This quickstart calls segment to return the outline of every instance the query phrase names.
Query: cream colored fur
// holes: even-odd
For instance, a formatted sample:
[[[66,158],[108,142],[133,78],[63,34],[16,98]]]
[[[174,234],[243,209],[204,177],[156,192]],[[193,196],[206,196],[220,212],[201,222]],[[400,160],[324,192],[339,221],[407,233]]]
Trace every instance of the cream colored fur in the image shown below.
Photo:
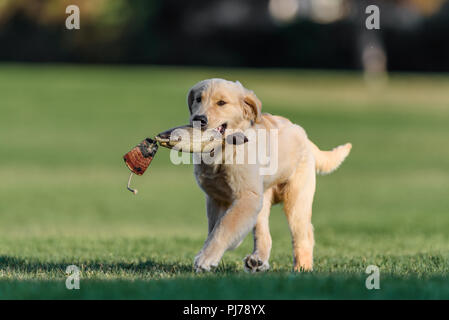
[[[313,262],[314,235],[311,220],[313,199],[315,190],[316,173],[329,173],[336,169],[350,152],[351,144],[346,144],[329,151],[322,151],[309,140],[304,130],[299,126],[282,117],[261,113],[261,102],[252,91],[247,90],[238,82],[233,82],[220,79],[209,79],[200,82],[191,89],[188,95],[188,102],[191,118],[198,115],[205,115],[208,120],[207,128],[215,128],[226,122],[229,129],[236,129],[244,131],[250,128],[259,129],[278,129],[278,168],[274,175],[260,175],[259,169],[262,164],[196,164],[194,170],[197,182],[205,193],[208,222],[208,235],[203,247],[195,258],[194,264],[196,271],[207,271],[217,266],[225,251],[237,247],[251,229],[254,237],[254,251],[244,259],[245,270],[253,272],[268,270],[272,242],[269,229],[269,218],[271,205],[282,201],[292,236],[293,256],[293,270],[312,270]],[[248,155],[248,145],[243,145],[246,158]],[[266,144],[267,152],[271,145],[269,139]],[[225,145],[230,148],[236,146]]]

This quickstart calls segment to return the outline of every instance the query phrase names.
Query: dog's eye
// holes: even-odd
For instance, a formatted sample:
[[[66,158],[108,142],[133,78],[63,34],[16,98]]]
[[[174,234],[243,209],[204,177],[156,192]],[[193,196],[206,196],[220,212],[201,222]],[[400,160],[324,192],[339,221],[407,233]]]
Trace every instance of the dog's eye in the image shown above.
[[[201,97],[197,97],[199,98],[196,98],[196,102],[200,103],[201,101]]]
[[[226,104],[226,102],[222,100],[219,100],[217,103],[218,106],[222,106]]]

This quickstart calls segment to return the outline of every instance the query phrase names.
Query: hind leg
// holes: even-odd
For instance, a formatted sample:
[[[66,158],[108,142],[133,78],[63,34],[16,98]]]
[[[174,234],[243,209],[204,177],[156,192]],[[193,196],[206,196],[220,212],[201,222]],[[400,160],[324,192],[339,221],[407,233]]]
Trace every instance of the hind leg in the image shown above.
[[[299,165],[294,174],[291,178],[286,187],[284,197],[284,209],[288,222],[291,231],[295,271],[311,271],[313,267],[313,256],[314,240],[313,227],[311,222],[312,210],[312,204],[316,185],[315,166],[312,158]]]
[[[252,272],[265,271],[269,269],[269,264],[268,262],[272,245],[272,241],[269,229],[269,218],[272,201],[273,192],[271,188],[264,192],[263,206],[258,215],[256,224],[253,229],[254,245],[253,253],[245,257],[244,264],[245,271]]]

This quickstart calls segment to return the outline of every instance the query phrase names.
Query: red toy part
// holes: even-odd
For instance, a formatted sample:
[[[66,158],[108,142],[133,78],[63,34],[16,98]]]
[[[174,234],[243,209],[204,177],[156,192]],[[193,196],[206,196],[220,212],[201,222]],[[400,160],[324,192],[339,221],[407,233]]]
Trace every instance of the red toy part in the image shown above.
[[[146,170],[150,164],[156,153],[158,148],[157,141],[147,138],[144,140],[126,154],[125,154],[123,158],[126,164],[131,171],[137,175],[142,175]]]

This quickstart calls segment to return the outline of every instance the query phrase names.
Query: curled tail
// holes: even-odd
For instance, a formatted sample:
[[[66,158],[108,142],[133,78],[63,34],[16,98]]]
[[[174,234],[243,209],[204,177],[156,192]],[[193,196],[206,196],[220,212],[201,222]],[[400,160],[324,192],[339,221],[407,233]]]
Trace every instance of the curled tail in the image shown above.
[[[348,155],[352,147],[352,143],[347,143],[343,145],[336,147],[330,151],[321,151],[314,143],[309,140],[315,160],[316,166],[316,172],[319,174],[328,174],[336,170]]]

